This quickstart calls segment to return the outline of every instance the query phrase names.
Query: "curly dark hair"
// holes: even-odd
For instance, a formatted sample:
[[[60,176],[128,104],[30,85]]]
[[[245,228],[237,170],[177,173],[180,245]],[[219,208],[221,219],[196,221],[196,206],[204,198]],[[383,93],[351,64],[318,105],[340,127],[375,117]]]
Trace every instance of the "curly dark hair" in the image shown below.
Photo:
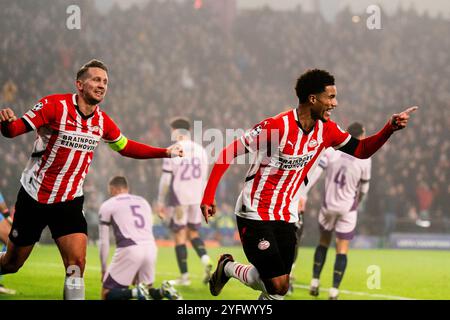
[[[309,95],[321,93],[325,91],[325,87],[330,85],[334,85],[335,81],[334,76],[324,70],[315,69],[306,71],[303,75],[298,78],[295,89],[297,96],[299,99],[300,103],[307,103]]]

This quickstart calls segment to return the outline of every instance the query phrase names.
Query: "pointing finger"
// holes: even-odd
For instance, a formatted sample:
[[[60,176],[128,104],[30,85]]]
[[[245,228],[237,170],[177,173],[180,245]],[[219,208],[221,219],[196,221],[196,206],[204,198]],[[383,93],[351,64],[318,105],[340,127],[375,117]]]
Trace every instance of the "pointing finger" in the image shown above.
[[[416,109],[417,111],[419,107],[418,106],[415,106],[411,107],[402,112],[403,113],[409,114],[416,111]]]

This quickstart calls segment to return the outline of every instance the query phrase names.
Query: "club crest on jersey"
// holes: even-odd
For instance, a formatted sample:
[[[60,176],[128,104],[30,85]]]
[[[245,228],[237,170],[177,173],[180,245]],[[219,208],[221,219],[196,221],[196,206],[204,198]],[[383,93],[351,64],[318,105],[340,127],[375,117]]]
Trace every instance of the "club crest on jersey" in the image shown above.
[[[258,249],[261,250],[265,250],[269,248],[270,246],[270,242],[266,240],[262,239],[258,244]]]
[[[318,144],[317,140],[313,139],[309,142],[308,146],[309,148],[313,148],[317,146]]]
[[[37,103],[32,109],[34,111],[38,111],[43,108],[43,103],[41,102]]]

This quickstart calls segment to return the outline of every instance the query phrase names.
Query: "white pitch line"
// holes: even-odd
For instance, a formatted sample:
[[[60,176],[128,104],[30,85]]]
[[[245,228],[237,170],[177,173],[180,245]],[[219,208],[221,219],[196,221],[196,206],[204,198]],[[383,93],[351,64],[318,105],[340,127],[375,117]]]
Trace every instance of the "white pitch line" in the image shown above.
[[[361,292],[345,290],[340,290],[340,293],[359,296],[367,296],[377,298],[396,300],[416,300],[418,299],[398,296],[379,294],[374,294],[365,292]],[[42,263],[36,262],[32,264],[35,266],[50,267],[62,268],[64,264],[50,263]],[[176,273],[166,272],[156,272],[157,275],[175,277],[179,274]],[[87,265],[84,270],[96,271],[100,271],[100,267]],[[309,290],[309,286],[305,285],[297,284],[292,285],[296,288],[300,288],[302,289]],[[200,278],[200,275],[193,274],[189,276],[192,278]],[[328,291],[330,288],[320,288],[319,291]]]
[[[390,299],[393,300],[416,300],[418,299],[399,296],[388,295],[380,294],[374,294],[365,292],[361,292],[345,290],[339,290],[340,294],[341,293],[352,295],[364,296],[368,296],[376,298]],[[294,284],[293,286],[297,288],[299,288],[309,290],[309,286],[305,285]],[[330,289],[328,288],[321,288],[318,290],[323,291],[327,291]]]

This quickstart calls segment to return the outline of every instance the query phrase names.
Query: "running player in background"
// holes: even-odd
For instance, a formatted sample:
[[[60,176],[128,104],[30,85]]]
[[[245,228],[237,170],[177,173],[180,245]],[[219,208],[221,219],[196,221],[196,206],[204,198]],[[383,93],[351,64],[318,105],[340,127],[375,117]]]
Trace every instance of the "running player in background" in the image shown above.
[[[314,256],[313,275],[310,286],[310,295],[319,296],[319,278],[326,259],[327,251],[330,244],[333,231],[336,235],[336,254],[333,277],[333,285],[329,291],[329,299],[335,301],[338,297],[340,284],[344,275],[347,264],[347,255],[350,242],[354,236],[357,219],[357,207],[369,190],[369,182],[371,175],[371,159],[358,159],[330,148],[326,150],[319,162],[319,166],[310,181],[311,188],[319,178],[324,169],[326,172],[324,198],[318,217],[320,236],[319,244],[316,248]],[[365,139],[365,129],[360,123],[356,122],[350,125],[346,131],[358,140]]]
[[[118,127],[98,105],[102,102],[106,94],[108,85],[108,71],[105,64],[97,60],[91,60],[79,69],[76,76],[76,94],[71,93],[51,95],[43,98],[19,120],[10,108],[0,110],[1,133],[6,137],[12,138],[36,129],[37,135],[31,156],[20,180],[22,186],[18,194],[14,219],[6,253],[0,255],[0,274],[13,273],[17,272],[28,258],[35,244],[40,238],[43,229],[48,225],[54,239],[59,249],[66,271],[66,279],[64,285],[64,298],[79,300],[85,297],[83,274],[84,273],[87,241],[87,225],[83,213],[83,184],[96,148],[100,140],[105,141],[113,150],[118,152],[123,156],[139,159],[162,158],[182,155],[182,149],[177,145],[167,148],[157,148],[129,140],[123,135]]]
[[[175,285],[190,285],[187,261],[188,253],[186,244],[189,239],[205,269],[204,284],[208,283],[212,266],[210,258],[207,253],[204,242],[200,236],[199,231],[202,221],[202,213],[200,209],[201,196],[205,186],[208,168],[208,160],[207,153],[201,145],[191,140],[190,123],[186,118],[177,118],[171,121],[172,135],[172,140],[176,140],[182,147],[184,152],[184,158],[163,159],[162,174],[160,180],[157,204],[157,213],[163,220],[168,220],[169,227],[174,235],[176,256],[181,276],[170,282]],[[165,204],[167,201],[167,209]]]
[[[157,248],[153,233],[152,211],[150,205],[144,198],[129,193],[129,189],[126,177],[116,176],[109,181],[108,190],[111,197],[101,205],[99,212],[99,243],[102,279],[103,283],[102,294],[102,299],[111,300],[128,300],[133,298],[141,300],[160,300],[164,298],[176,300],[181,298],[177,292],[167,281],[163,281],[161,288],[152,288],[155,276],[157,253]],[[110,265],[107,268],[107,262],[109,255],[109,235],[110,225],[114,232],[116,243],[116,249]],[[137,285],[132,290],[128,287],[133,285]]]
[[[332,110],[337,107],[335,78],[326,71],[316,69],[308,71],[299,78],[296,85],[296,91],[299,102],[298,107],[262,121],[246,132],[242,138],[234,141],[221,152],[211,172],[204,194],[201,207],[206,221],[216,213],[215,192],[220,179],[228,168],[234,158],[248,152],[253,153],[252,164],[245,179],[243,190],[238,198],[235,210],[239,232],[243,248],[250,265],[244,265],[235,261],[230,254],[223,254],[219,259],[217,267],[210,280],[210,293],[216,297],[231,277],[238,279],[246,285],[261,292],[260,299],[283,299],[289,288],[289,275],[292,266],[296,245],[295,224],[298,220],[298,204],[301,188],[308,184],[309,176],[317,166],[318,160],[327,147],[332,147],[359,158],[369,158],[384,144],[395,131],[406,127],[411,112],[415,111],[418,107],[413,107],[392,116],[379,133],[365,139],[358,140],[339,128],[336,123],[330,120]]]
[[[0,253],[6,252],[6,245],[8,241],[8,235],[11,229],[12,219],[11,220],[9,209],[7,205],[1,192],[0,193],[0,244],[1,248]],[[15,290],[7,288],[1,283],[2,279],[2,275],[0,273],[0,294],[15,294],[16,292]]]

